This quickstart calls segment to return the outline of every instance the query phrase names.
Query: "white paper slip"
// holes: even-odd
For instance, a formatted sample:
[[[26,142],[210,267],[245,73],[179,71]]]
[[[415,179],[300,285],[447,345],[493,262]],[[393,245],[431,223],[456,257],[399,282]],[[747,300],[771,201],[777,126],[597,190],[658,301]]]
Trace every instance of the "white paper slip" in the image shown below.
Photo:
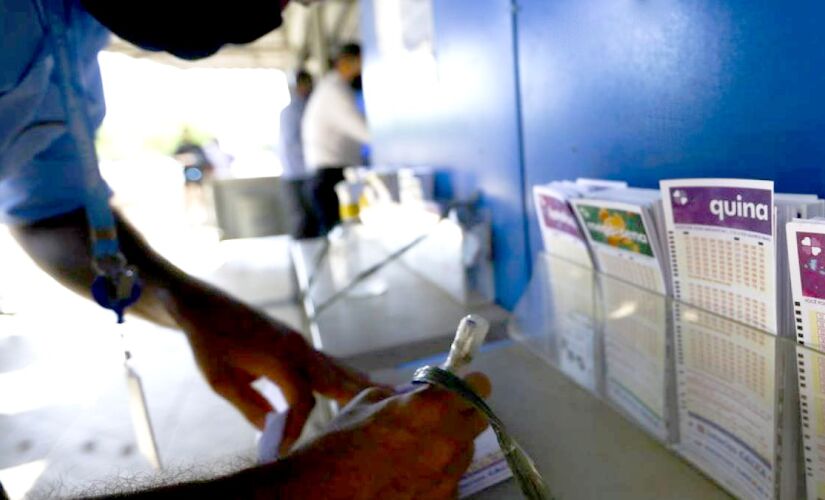
[[[686,179],[682,180],[665,180],[660,183],[669,251],[674,298],[773,333],[777,333],[777,262],[775,242],[776,224],[774,206],[773,182],[737,179]]]
[[[592,251],[597,267],[603,272],[634,284],[661,294],[666,293],[666,287],[659,247],[653,223],[643,208],[634,204],[586,198],[571,201]]]
[[[268,413],[266,417],[264,430],[261,434],[258,441],[258,459],[259,463],[266,463],[274,461],[279,458],[279,450],[282,439],[288,413],[287,411],[281,412],[273,411]]]
[[[124,364],[129,398],[129,405],[133,426],[138,447],[141,453],[150,463],[155,469],[160,470],[162,466],[161,460],[155,436],[141,379],[136,370],[129,363]]]
[[[512,477],[512,473],[500,448],[494,432],[490,426],[483,433],[476,438],[474,456],[471,464],[459,482],[459,498],[465,498]]]
[[[552,318],[553,330],[557,335],[539,337],[555,344],[551,351],[558,353],[558,367],[569,377],[581,386],[594,393],[599,392],[601,376],[599,322],[596,310],[596,292],[594,270],[572,264],[546,254],[540,256],[542,270],[546,275],[545,279],[549,286],[551,295],[547,304],[548,312]],[[570,282],[577,285],[571,287]]]

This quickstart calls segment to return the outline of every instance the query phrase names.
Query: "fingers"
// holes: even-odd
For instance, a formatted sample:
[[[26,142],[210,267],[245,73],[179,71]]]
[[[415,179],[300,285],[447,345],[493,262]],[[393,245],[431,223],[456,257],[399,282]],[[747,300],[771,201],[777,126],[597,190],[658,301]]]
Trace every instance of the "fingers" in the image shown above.
[[[312,387],[303,375],[299,367],[295,366],[278,356],[269,355],[275,350],[266,348],[261,351],[252,353],[247,352],[243,357],[239,357],[234,361],[241,364],[257,376],[266,377],[277,384],[288,404],[289,408],[279,453],[284,456],[291,448],[300,436],[304,426],[315,404]]]
[[[456,394],[438,387],[429,387],[424,390],[410,395],[406,407],[402,411],[412,419],[411,427],[421,430],[436,429],[456,439],[471,439],[481,433],[487,425],[486,418],[469,403]],[[465,380],[473,389],[483,396],[489,395],[491,390],[489,379],[481,373],[474,373],[467,376]]]
[[[362,414],[377,411],[376,405],[381,402],[387,400],[395,395],[393,392],[383,388],[374,387],[361,392],[340,410],[339,414],[349,414],[347,415]],[[330,423],[329,429],[336,428],[336,420]]]
[[[315,399],[311,392],[305,392],[300,398],[289,401],[289,409],[286,420],[281,444],[279,448],[279,452],[282,457],[288,454],[292,447],[299,438],[308,419],[311,412],[315,405]]]
[[[312,390],[335,400],[342,405],[347,403],[364,390],[377,385],[366,376],[337,362],[332,358],[312,348],[300,334],[289,332],[273,338],[271,347],[258,353],[261,374],[279,383],[285,371],[291,372],[292,376],[300,377]]]
[[[480,396],[486,399],[491,394],[492,388],[489,378],[485,375],[479,372],[473,372],[464,377],[464,381]]]
[[[444,469],[444,473],[441,479],[428,487],[425,491],[420,492],[419,497],[431,499],[435,500],[440,499],[456,499],[458,496],[458,484],[461,477],[467,470],[472,462],[474,446],[470,444],[471,445],[459,451],[452,462]]]
[[[267,400],[250,385],[251,380],[239,373],[228,373],[224,378],[210,381],[210,384],[215,391],[234,405],[252,425],[261,430],[264,428],[267,413],[271,412],[273,409]]]
[[[446,406],[445,410],[462,409],[472,408],[471,403],[458,395],[441,387],[431,386],[420,393],[425,400],[432,400]],[[478,395],[484,398],[488,397],[491,392],[491,384],[487,376],[479,372],[475,372],[468,375],[463,379],[468,386]]]
[[[377,385],[366,376],[350,368],[340,364],[332,358],[308,346],[309,352],[307,356],[308,360],[305,366],[305,371],[314,390],[344,405],[364,390]]]
[[[395,395],[395,394],[392,390],[381,387],[372,387],[363,391],[350,401],[350,405],[371,404],[377,403],[379,402]]]
[[[466,472],[472,461],[474,453],[474,443],[470,443],[469,445],[459,450],[454,459],[445,469],[445,475],[449,477],[459,478]]]

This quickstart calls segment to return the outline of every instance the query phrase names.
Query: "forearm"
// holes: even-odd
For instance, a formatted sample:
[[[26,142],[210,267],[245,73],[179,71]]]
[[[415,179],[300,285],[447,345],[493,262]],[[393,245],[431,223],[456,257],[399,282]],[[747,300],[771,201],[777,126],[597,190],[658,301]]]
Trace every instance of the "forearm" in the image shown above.
[[[154,487],[150,486],[138,490],[123,488],[118,484],[108,485],[111,493],[97,494],[88,494],[82,498],[101,500],[129,499],[127,500],[177,500],[183,498],[218,498],[228,500],[279,500],[321,498],[344,498],[349,496],[345,491],[337,492],[330,488],[334,485],[323,481],[325,471],[318,471],[318,465],[304,463],[290,456],[275,462],[246,469],[230,475],[209,479],[191,481]]]
[[[175,484],[134,486],[131,480],[127,483],[113,483],[103,486],[105,492],[91,492],[81,493],[81,498],[99,500],[127,499],[132,500],[177,500],[183,498],[217,498],[229,500],[270,499],[286,498],[280,495],[279,483],[288,482],[283,476],[282,463],[273,463],[244,470],[230,475],[208,479],[192,480]]]
[[[84,211],[80,210],[27,225],[13,226],[11,231],[16,240],[41,268],[66,287],[86,297],[90,297],[91,284],[95,276],[92,266],[88,226]],[[130,311],[154,322],[166,326],[176,326],[159,297],[162,290],[172,295],[183,293],[188,288],[207,286],[178,269],[154,251],[133,227],[117,216],[119,238],[121,250],[130,264],[136,266],[145,289],[140,300]]]

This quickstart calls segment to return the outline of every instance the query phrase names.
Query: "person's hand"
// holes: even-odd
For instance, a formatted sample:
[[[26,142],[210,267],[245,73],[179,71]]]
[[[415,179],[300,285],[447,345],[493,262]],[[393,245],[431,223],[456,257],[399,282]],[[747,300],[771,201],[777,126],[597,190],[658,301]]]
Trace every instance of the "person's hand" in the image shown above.
[[[371,499],[447,499],[456,497],[458,482],[472,460],[474,439],[486,428],[487,422],[481,414],[458,396],[439,388],[423,386],[411,393],[394,396],[387,389],[373,388],[361,393],[332,421],[327,432],[272,465],[271,482],[276,481],[273,492],[277,498]],[[484,375],[475,373],[465,379],[481,395],[486,397],[490,392],[490,382]],[[265,482],[267,477],[265,467],[260,478]]]
[[[212,388],[229,401],[255,426],[262,430],[267,412],[273,411],[271,405],[250,384],[259,377],[267,377],[279,386],[289,406],[280,452],[285,455],[298,438],[315,403],[313,390],[344,404],[364,389],[373,386],[366,377],[347,368],[312,348],[300,334],[230,297],[206,286],[196,286],[183,292],[173,294],[163,293],[160,298],[168,311],[188,336],[196,362]]]

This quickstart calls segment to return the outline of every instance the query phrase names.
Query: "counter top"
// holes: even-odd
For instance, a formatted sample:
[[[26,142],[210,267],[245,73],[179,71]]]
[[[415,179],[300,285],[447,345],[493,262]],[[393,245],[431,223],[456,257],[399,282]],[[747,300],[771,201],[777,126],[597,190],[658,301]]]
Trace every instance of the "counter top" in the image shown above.
[[[580,387],[521,343],[506,341],[481,354],[474,360],[472,370],[486,373],[492,379],[493,391],[488,402],[508,427],[509,431],[530,454],[557,499],[713,499],[730,498],[725,492],[638,427],[627,420],[605,403]],[[495,500],[524,498],[512,479],[477,494],[473,498]],[[375,372],[376,379],[388,383],[397,384],[410,380],[414,368]]]

